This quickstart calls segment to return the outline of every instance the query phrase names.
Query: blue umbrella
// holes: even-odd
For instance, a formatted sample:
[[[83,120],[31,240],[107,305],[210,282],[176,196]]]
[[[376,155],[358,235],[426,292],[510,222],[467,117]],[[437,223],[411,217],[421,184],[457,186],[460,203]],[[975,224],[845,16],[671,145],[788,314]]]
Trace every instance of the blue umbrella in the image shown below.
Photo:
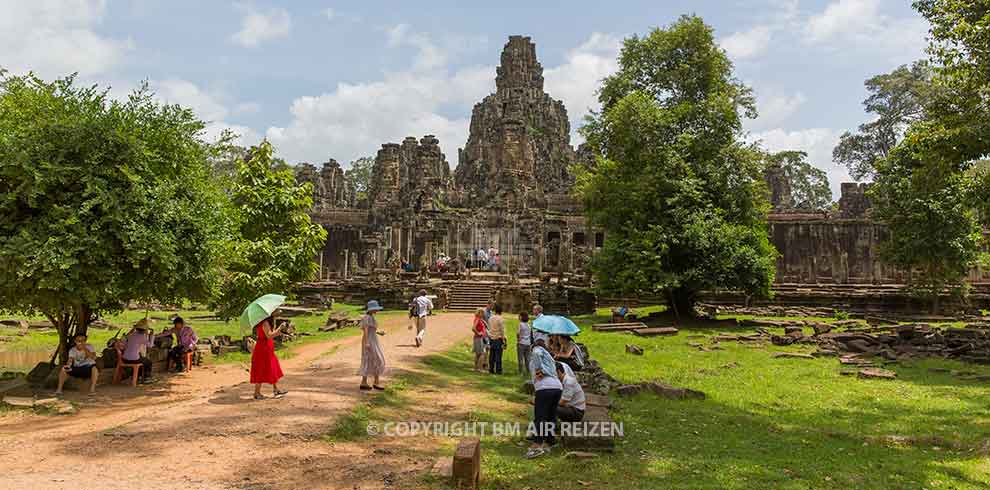
[[[572,321],[566,317],[554,315],[541,315],[534,320],[532,325],[536,330],[544,332],[551,335],[563,335],[572,336],[580,333],[580,328]]]

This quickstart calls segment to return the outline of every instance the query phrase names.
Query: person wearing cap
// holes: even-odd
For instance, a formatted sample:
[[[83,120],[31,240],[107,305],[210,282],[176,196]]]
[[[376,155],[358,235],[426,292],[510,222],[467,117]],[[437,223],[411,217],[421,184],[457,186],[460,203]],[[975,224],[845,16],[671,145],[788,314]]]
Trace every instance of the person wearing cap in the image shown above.
[[[362,338],[361,342],[362,348],[361,363],[359,373],[362,377],[359,389],[364,390],[385,390],[380,384],[380,377],[384,374],[386,367],[384,352],[378,340],[378,335],[384,335],[384,332],[378,332],[375,314],[383,309],[377,300],[372,300],[367,303],[366,313],[359,322],[362,332]],[[368,385],[368,376],[373,377],[373,385]]]
[[[121,357],[125,363],[139,363],[143,365],[142,369],[141,382],[146,383],[151,380],[152,368],[152,362],[144,355],[149,347],[153,346],[153,331],[150,327],[150,321],[146,318],[138,321],[133,327],[124,340],[124,345]]]
[[[421,347],[424,341],[426,326],[426,318],[430,313],[434,307],[434,306],[425,289],[421,289],[418,296],[414,300],[416,311],[416,331],[415,343],[416,347]]]
[[[174,335],[177,342],[170,351],[168,355],[171,361],[176,367],[176,372],[182,372],[184,369],[185,353],[195,351],[198,338],[193,329],[187,325],[181,317],[177,316],[173,319],[173,328],[165,331],[154,338],[168,337]]]

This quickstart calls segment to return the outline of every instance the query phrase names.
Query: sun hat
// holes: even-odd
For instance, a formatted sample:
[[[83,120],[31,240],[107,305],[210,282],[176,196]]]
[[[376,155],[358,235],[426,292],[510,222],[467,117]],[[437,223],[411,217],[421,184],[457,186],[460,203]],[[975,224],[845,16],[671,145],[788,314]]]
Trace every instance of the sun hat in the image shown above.
[[[384,309],[384,308],[380,306],[379,302],[375,300],[370,300],[367,304],[366,311],[370,312],[373,311],[380,311]]]
[[[144,318],[138,321],[133,325],[135,329],[142,330],[146,330],[150,328],[151,322],[151,320],[147,318]]]

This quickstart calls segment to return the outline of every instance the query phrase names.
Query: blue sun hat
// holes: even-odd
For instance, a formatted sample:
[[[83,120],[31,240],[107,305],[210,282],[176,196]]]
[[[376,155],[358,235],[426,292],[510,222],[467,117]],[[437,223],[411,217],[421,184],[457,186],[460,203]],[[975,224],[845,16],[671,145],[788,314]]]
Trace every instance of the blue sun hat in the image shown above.
[[[384,309],[379,303],[377,300],[371,300],[367,303],[366,310],[367,312],[378,311],[380,311]]]

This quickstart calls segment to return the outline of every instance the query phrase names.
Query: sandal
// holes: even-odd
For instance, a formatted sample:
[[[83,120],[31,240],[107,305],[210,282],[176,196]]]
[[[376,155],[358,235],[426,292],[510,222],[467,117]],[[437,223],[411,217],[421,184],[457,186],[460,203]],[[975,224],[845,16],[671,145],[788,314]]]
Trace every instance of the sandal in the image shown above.
[[[372,388],[376,390],[385,390],[385,388],[378,385],[373,385]]]
[[[371,390],[372,388],[371,386],[365,385],[360,385],[359,388],[361,390]]]
[[[278,390],[273,392],[273,397],[276,398],[283,398],[288,392],[289,391],[283,390]]]
[[[253,400],[263,400],[268,398],[261,394],[255,394],[253,398],[255,399]]]

